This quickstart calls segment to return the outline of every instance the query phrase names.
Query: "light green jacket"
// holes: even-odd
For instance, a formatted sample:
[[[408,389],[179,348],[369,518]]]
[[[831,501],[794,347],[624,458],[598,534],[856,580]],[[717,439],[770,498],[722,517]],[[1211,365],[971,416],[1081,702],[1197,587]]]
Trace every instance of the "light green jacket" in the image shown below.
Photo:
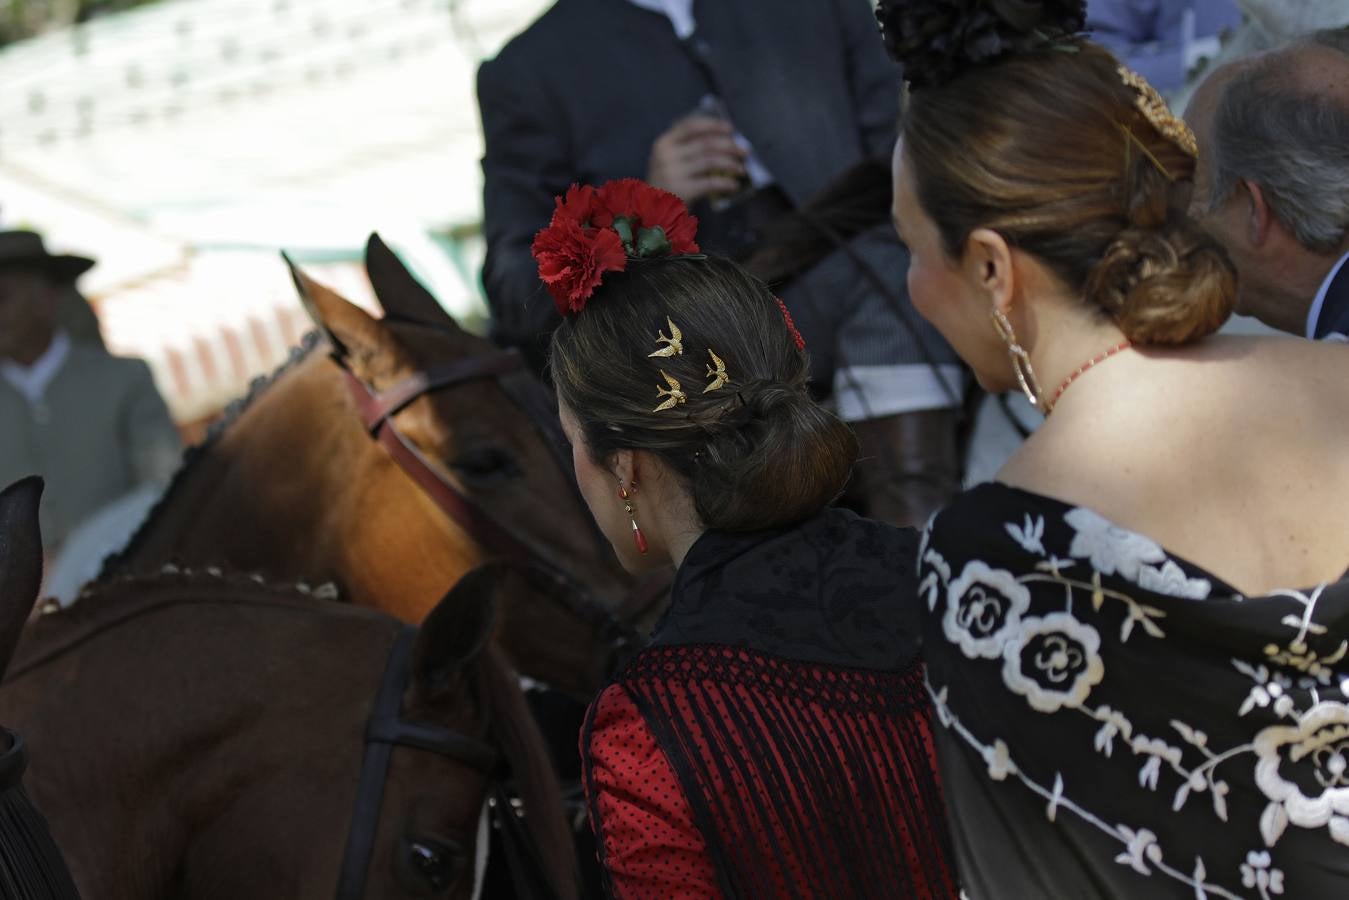
[[[112,356],[96,348],[73,341],[67,358],[47,387],[41,404],[34,407],[7,381],[0,377],[0,487],[29,474],[42,474],[47,481],[40,512],[44,546],[53,552],[83,518],[143,483],[168,481],[179,464],[181,452],[179,436],[144,361]]]

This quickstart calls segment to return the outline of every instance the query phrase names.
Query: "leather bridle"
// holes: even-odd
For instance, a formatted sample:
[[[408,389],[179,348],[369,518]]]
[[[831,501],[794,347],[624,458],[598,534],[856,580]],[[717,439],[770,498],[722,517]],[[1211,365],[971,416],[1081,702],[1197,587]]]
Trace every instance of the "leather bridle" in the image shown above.
[[[508,793],[509,771],[496,748],[486,741],[436,724],[405,721],[401,715],[402,701],[412,675],[412,657],[418,629],[407,624],[401,628],[391,648],[365,733],[365,746],[352,817],[339,875],[335,900],[360,900],[364,897],[375,847],[392,752],[396,745],[433,753],[476,770],[488,780],[483,814],[477,834],[473,870],[473,898],[479,897],[482,888],[489,840],[488,814],[499,833],[516,895],[523,899],[552,897],[536,847],[519,820]]]
[[[642,639],[632,622],[652,608],[668,589],[668,578],[643,580],[615,611],[591,599],[559,566],[526,541],[503,526],[428,461],[395,427],[392,417],[420,397],[445,389],[484,380],[493,380],[530,421],[544,441],[568,483],[573,483],[569,455],[550,397],[527,370],[522,356],[514,351],[489,351],[415,372],[382,392],[373,390],[350,371],[341,355],[333,355],[367,432],[388,452],[395,462],[448,517],[489,553],[553,575],[569,586],[556,597],[572,615],[592,626],[608,651],[604,666],[609,672],[641,645]]]
[[[336,900],[361,900],[365,893],[370,863],[373,856],[392,750],[397,745],[434,753],[477,770],[494,782],[500,771],[498,751],[487,742],[438,725],[404,721],[401,717],[402,700],[411,676],[411,659],[417,633],[416,626],[403,626],[393,644],[365,733],[365,747],[352,817],[338,881]]]
[[[552,579],[559,589],[546,592],[572,615],[592,627],[606,654],[601,666],[606,675],[642,645],[641,633],[630,623],[651,609],[668,589],[668,578],[646,579],[613,611],[592,599],[565,572],[524,539],[504,527],[428,461],[394,426],[393,416],[421,397],[451,387],[492,379],[533,424],[569,483],[573,483],[567,446],[549,396],[526,369],[522,355],[514,351],[490,351],[418,371],[380,392],[372,389],[351,372],[340,354],[331,355],[359,412],[362,425],[434,504],[487,552]],[[498,764],[497,750],[485,742],[436,726],[401,721],[399,710],[410,672],[410,654],[417,629],[407,626],[395,641],[370,721],[354,813],[342,865],[337,900],[356,900],[363,895],[374,847],[391,751],[397,745],[433,752],[473,767],[488,776],[493,818],[519,897],[551,897],[536,850],[512,805],[506,774]],[[481,866],[475,868],[475,892],[480,888]],[[480,830],[479,841],[488,839]]]

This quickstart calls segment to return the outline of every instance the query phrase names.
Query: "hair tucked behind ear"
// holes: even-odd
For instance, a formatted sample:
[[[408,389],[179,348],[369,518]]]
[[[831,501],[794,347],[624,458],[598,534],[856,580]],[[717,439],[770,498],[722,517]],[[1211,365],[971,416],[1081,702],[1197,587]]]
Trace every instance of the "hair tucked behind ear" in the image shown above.
[[[806,391],[807,357],[796,346],[774,297],[765,285],[731,262],[713,257],[635,263],[625,272],[609,274],[582,314],[567,317],[555,333],[551,353],[552,376],[560,397],[578,420],[591,456],[603,465],[618,449],[641,449],[655,454],[688,485],[696,512],[707,529],[760,530],[799,521],[820,511],[844,489],[857,453],[856,439],[844,423],[810,399]],[[681,330],[683,354],[652,358],[658,332],[668,332],[667,319]],[[656,412],[666,374],[679,382],[686,397],[684,404]],[[707,393],[712,351],[724,364],[731,382]]]

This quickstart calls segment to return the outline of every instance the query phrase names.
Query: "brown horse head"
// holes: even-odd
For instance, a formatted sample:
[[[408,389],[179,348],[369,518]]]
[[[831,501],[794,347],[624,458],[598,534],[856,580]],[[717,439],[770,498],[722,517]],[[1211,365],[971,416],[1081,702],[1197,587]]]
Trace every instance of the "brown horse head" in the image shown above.
[[[0,677],[5,670],[39,592],[42,578],[43,554],[38,514],[44,483],[42,478],[30,475],[0,491]]]
[[[228,576],[180,572],[105,580],[73,609],[45,616],[31,625],[0,695],[0,719],[24,731],[38,765],[29,774],[28,789],[45,812],[84,896],[115,900],[201,900],[236,897],[330,900],[353,857],[364,876],[350,895],[371,898],[468,898],[473,894],[480,815],[493,780],[509,770],[522,799],[544,878],[572,897],[569,841],[548,762],[515,680],[487,643],[499,581],[489,572],[471,574],[433,608],[412,643],[401,691],[389,678],[404,627],[379,614]],[[393,683],[394,716],[428,742],[392,745],[379,798],[364,810],[358,796],[376,730],[376,698]],[[485,764],[465,751],[444,752],[447,731],[489,758]],[[373,831],[369,842],[354,839],[362,824]],[[506,762],[501,771],[490,766],[492,753]]]
[[[549,396],[524,372],[496,371],[433,388],[394,408],[388,419],[430,472],[480,514],[485,530],[459,522],[375,440],[363,422],[363,400],[432,373],[502,359],[501,350],[460,328],[375,236],[367,249],[367,270],[387,316],[377,319],[296,270],[295,277],[306,307],[328,339],[326,351],[304,356],[248,402],[236,420],[190,462],[112,571],[152,571],[168,561],[258,572],[272,578],[332,582],[343,597],[414,622],[425,616],[447,583],[504,552],[491,535],[505,532],[516,550],[581,589],[516,595],[502,611],[502,644],[522,673],[583,696],[597,689],[613,660],[613,611],[633,598],[634,586],[590,521],[564,454],[549,436],[556,412]]]

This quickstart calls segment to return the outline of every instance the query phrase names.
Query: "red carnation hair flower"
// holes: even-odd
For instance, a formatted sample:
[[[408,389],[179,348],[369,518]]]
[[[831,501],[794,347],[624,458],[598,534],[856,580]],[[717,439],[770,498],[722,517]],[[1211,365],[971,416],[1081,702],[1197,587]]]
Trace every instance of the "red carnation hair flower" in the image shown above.
[[[780,310],[789,333],[796,347],[800,351],[804,351],[806,347],[804,339],[796,327],[793,319],[784,301],[779,298],[775,297],[775,300]]]
[[[593,186],[573,184],[563,196],[555,198],[554,222],[559,215],[575,222],[584,228],[596,224],[592,221],[598,209],[597,197],[599,192]]]
[[[699,254],[700,249],[696,241],[697,218],[691,215],[683,201],[676,195],[649,185],[634,177],[608,182],[598,190],[596,198],[597,209],[593,222],[602,227],[612,227],[616,218],[625,217],[632,221],[632,230],[635,235],[641,229],[661,229],[670,245],[669,255]]]
[[[652,187],[637,179],[624,179],[610,182],[597,189],[588,185],[572,185],[563,196],[558,197],[550,224],[536,235],[532,247],[542,280],[552,296],[561,315],[581,312],[607,272],[625,270],[629,258],[651,258],[698,254],[700,250],[695,240],[697,222],[677,195]]]
[[[560,315],[580,312],[607,272],[625,270],[627,255],[617,233],[608,229],[585,228],[558,209],[549,227],[537,233],[532,246],[532,252],[539,265],[539,275],[551,294]]]

